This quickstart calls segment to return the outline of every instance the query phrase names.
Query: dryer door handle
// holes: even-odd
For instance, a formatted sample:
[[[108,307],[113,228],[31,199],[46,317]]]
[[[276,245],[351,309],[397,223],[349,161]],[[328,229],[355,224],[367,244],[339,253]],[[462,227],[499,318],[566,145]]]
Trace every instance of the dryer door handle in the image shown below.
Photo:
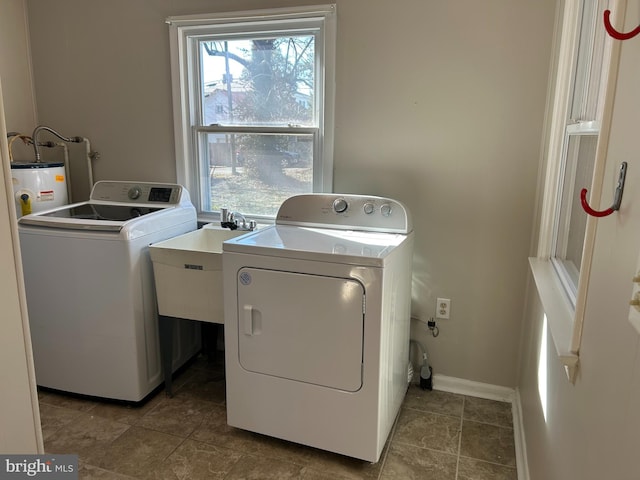
[[[245,335],[253,335],[253,305],[243,305],[244,321],[244,331]]]

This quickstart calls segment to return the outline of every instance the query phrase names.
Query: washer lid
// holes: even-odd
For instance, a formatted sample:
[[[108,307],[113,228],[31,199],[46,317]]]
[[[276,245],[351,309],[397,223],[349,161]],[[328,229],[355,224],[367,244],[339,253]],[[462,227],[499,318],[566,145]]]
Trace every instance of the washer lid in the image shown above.
[[[93,187],[89,201],[66,205],[22,216],[18,220],[19,225],[29,225],[47,228],[107,232],[125,232],[124,236],[130,239],[170,226],[174,223],[178,223],[195,220],[195,209],[190,201],[188,192],[180,185],[142,182],[98,181]]]
[[[223,252],[230,252],[254,254],[320,261],[327,261],[367,266],[382,266],[389,253],[407,239],[407,235],[373,232],[356,231],[321,228],[300,227],[285,225],[275,225],[223,242]]]
[[[125,225],[129,221],[154,212],[162,210],[162,208],[153,208],[135,205],[115,205],[97,204],[89,201],[76,204],[67,205],[57,208],[21,217],[19,223],[25,225],[32,225],[54,228],[78,230],[112,231],[119,232]]]

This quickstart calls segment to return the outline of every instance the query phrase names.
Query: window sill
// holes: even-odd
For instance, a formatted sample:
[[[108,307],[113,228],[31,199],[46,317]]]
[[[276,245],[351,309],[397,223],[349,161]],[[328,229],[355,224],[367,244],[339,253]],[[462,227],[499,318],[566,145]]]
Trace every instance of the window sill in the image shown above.
[[[531,257],[529,262],[540,300],[544,310],[548,325],[556,350],[559,359],[564,366],[567,377],[570,382],[574,384],[577,373],[579,357],[572,347],[575,313],[563,293],[563,289],[550,261]]]

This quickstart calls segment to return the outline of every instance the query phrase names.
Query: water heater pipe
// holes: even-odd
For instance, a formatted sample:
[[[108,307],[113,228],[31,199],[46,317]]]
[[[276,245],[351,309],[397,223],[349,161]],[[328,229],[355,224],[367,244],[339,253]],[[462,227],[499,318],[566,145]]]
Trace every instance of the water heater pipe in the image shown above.
[[[9,138],[8,146],[10,163],[13,163],[13,155],[12,151],[13,143],[14,143],[16,139],[21,139],[25,144],[26,145],[31,142],[31,137],[26,136],[21,134],[17,132],[12,132],[9,134],[7,134],[7,138]]]
[[[35,162],[41,162],[41,157],[39,149],[38,140],[37,136],[42,130],[46,130],[65,142],[74,143],[81,143],[84,139],[81,137],[65,137],[49,127],[42,125],[35,128],[31,137],[33,142],[35,157]]]
[[[70,176],[69,157],[68,148],[66,143],[59,142],[54,145],[63,148],[64,156],[64,166],[66,179],[66,183],[68,199],[68,203],[72,203],[71,179]]]
[[[33,142],[36,162],[41,162],[41,156],[37,139],[37,135],[43,130],[45,130],[56,136],[65,142],[70,143],[85,143],[85,150],[87,165],[87,172],[90,192],[94,184],[93,176],[92,161],[100,157],[99,153],[91,151],[90,141],[86,138],[77,136],[75,137],[65,137],[60,134],[51,128],[43,125],[40,125],[35,128],[31,137]]]
[[[87,172],[89,183],[89,191],[91,191],[93,187],[94,183],[93,176],[92,161],[100,158],[100,154],[97,152],[91,151],[91,145],[89,139],[82,137],[76,137],[81,139],[81,140],[85,145],[85,152],[87,164]]]

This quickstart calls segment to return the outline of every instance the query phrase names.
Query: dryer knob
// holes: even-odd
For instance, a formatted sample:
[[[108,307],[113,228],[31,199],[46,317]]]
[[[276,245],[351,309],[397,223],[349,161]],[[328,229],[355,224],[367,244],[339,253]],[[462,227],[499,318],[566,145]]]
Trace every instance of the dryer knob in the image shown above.
[[[348,205],[347,201],[343,198],[337,198],[333,203],[333,208],[336,213],[343,213],[348,209]]]
[[[363,207],[364,213],[368,215],[373,213],[375,210],[375,205],[372,203],[368,202],[366,203],[365,203]]]
[[[386,217],[390,216],[392,212],[392,208],[390,204],[383,204],[380,209],[382,215]]]

